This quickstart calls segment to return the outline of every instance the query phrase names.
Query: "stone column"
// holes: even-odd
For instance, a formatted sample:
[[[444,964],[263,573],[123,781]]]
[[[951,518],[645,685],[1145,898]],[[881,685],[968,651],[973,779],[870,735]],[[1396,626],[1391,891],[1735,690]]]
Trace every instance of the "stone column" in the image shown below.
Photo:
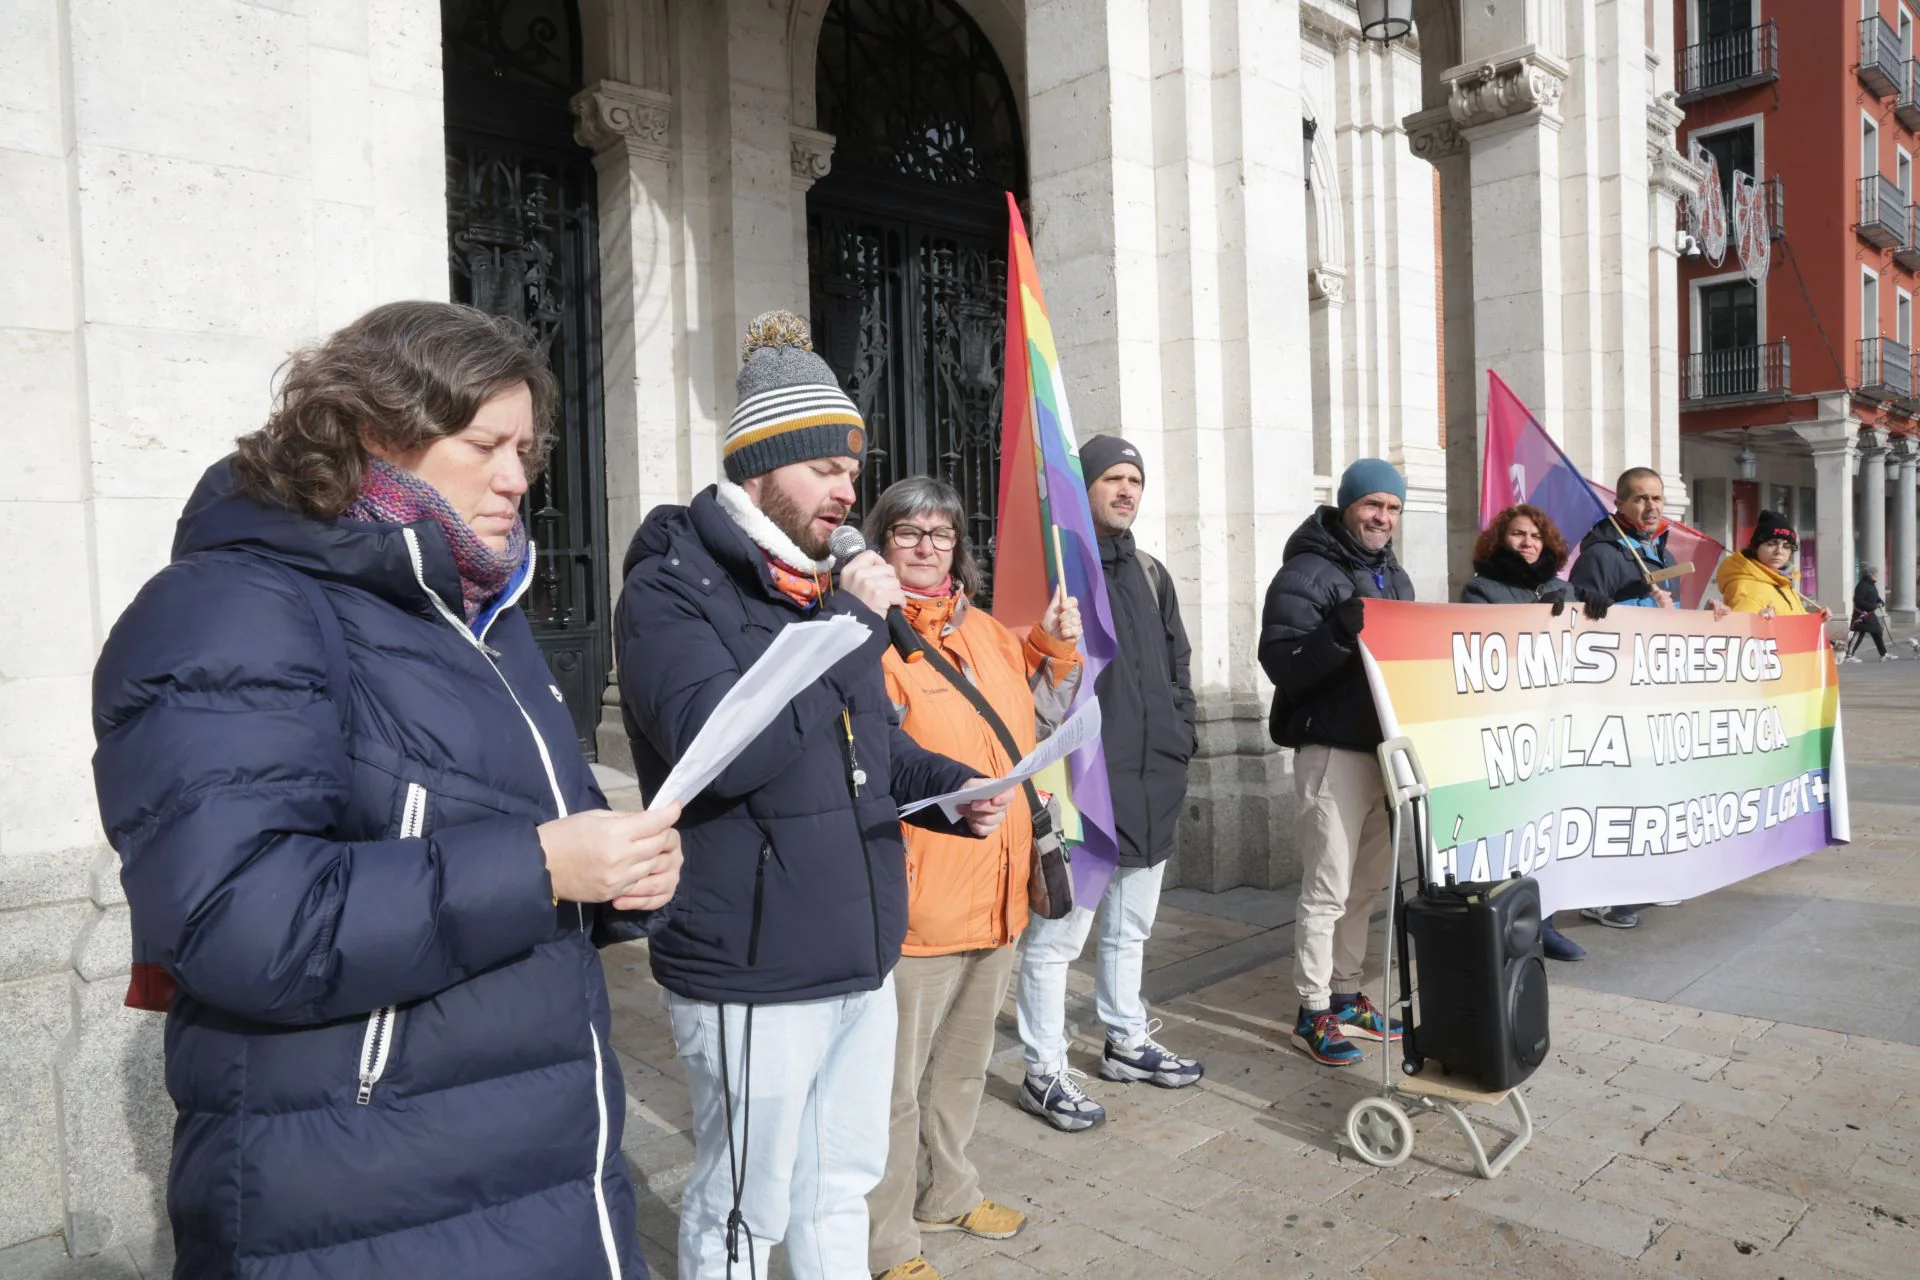
[[[1916,562],[1916,471],[1920,469],[1920,443],[1912,437],[1902,437],[1895,441],[1894,459],[1897,464],[1894,491],[1893,553],[1887,588],[1890,613],[1896,621],[1910,622],[1920,618],[1920,610],[1916,610],[1916,574],[1920,569]]]
[[[1853,589],[1853,466],[1858,455],[1857,420],[1852,418],[1846,395],[1829,395],[1817,399],[1818,420],[1794,424],[1793,430],[1812,447],[1815,463],[1818,507],[1815,551],[1820,602],[1829,608],[1838,620],[1847,618]]]
[[[1345,272],[1336,268],[1318,267],[1308,272],[1310,346],[1316,357],[1312,369],[1311,407],[1315,430],[1313,463],[1315,474],[1327,476],[1335,485],[1344,467],[1356,456],[1350,436],[1343,369],[1345,355],[1343,314],[1347,279]]]
[[[1560,204],[1559,100],[1569,72],[1564,61],[1530,47],[1447,71],[1448,109],[1466,144],[1472,203],[1474,358],[1477,370],[1495,369],[1540,420],[1552,429],[1562,421],[1564,403],[1562,258]],[[1475,417],[1485,419],[1485,376],[1476,378]]]
[[[1680,343],[1680,292],[1676,235],[1678,200],[1698,187],[1699,171],[1673,146],[1674,132],[1685,116],[1669,91],[1648,103],[1646,146],[1649,173],[1651,299],[1649,305],[1652,355],[1650,433],[1651,452],[1644,463],[1661,472],[1669,495],[1684,499],[1674,510],[1675,515],[1685,514],[1687,489],[1682,475],[1679,425]],[[1628,466],[1634,462],[1631,450],[1624,456]]]
[[[651,506],[681,499],[690,488],[684,435],[679,428],[672,258],[674,232],[668,195],[671,182],[671,99],[666,93],[602,79],[573,99],[576,140],[593,151],[598,177],[604,407],[609,528],[612,545],[620,548]]]
[[[796,126],[791,129],[792,208],[794,231],[795,300],[798,307],[809,307],[810,291],[809,252],[807,228],[807,194],[812,185],[830,173],[835,137],[815,129]]]
[[[1887,584],[1886,507],[1887,488],[1886,481],[1887,438],[1885,430],[1869,428],[1859,432],[1859,450],[1862,461],[1860,501],[1863,505],[1861,526],[1862,546],[1860,556],[1863,567],[1870,568],[1884,593]]]
[[[1413,154],[1432,163],[1439,172],[1440,251],[1443,281],[1445,448],[1447,521],[1448,599],[1452,599],[1471,572],[1470,551],[1479,530],[1479,487],[1484,436],[1484,418],[1480,389],[1484,374],[1478,366],[1475,339],[1473,208],[1471,177],[1465,142],[1449,108],[1444,106],[1409,115],[1404,124]]]

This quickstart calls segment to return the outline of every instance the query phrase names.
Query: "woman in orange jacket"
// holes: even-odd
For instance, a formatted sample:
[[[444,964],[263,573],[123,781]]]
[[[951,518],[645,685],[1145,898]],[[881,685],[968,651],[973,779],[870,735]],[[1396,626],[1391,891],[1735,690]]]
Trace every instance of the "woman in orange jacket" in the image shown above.
[[[982,841],[906,827],[909,922],[901,961],[892,974],[900,1018],[893,1077],[890,1147],[884,1177],[869,1197],[871,1273],[889,1280],[939,1280],[919,1247],[922,1232],[959,1231],[989,1239],[1008,1239],[1025,1225],[1024,1214],[983,1198],[977,1172],[966,1156],[1013,967],[1013,944],[1026,924],[1033,825],[1023,801],[1017,799],[1000,829]],[[1023,639],[971,603],[981,579],[966,532],[967,516],[958,491],[939,478],[917,477],[898,482],[881,494],[865,524],[866,539],[894,568],[908,596],[905,610],[919,638],[972,681],[1011,731],[1023,754],[1063,719],[1080,682],[1078,605],[1061,593]],[[905,731],[919,743],[1002,777],[1016,763],[970,701],[926,661],[906,662],[890,649],[885,658],[885,681]]]

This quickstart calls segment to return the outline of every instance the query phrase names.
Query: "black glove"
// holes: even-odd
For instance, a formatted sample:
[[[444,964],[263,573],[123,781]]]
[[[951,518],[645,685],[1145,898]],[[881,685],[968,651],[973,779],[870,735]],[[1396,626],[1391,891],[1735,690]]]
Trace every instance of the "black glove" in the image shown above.
[[[1605,618],[1612,604],[1610,596],[1594,588],[1585,586],[1577,586],[1573,590],[1586,616],[1590,619],[1597,620]]]
[[[1329,620],[1337,638],[1350,645],[1358,636],[1364,628],[1364,602],[1362,597],[1351,595],[1341,600],[1330,613]]]
[[[1568,602],[1565,596],[1561,595],[1554,598],[1551,608],[1551,616],[1557,618],[1561,616],[1565,611]]]

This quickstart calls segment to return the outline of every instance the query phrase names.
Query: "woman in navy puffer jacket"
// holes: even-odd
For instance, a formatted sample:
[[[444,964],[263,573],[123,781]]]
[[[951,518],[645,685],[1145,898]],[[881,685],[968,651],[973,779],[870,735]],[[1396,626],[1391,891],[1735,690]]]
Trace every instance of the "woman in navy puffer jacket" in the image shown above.
[[[95,777],[105,828],[121,858],[139,962],[129,1003],[167,1009],[167,1084],[178,1111],[168,1191],[179,1278],[446,1277],[464,1280],[645,1276],[620,1138],[624,1099],[594,935],[615,920],[631,935],[673,894],[680,862],[674,810],[650,816],[607,813],[518,601],[532,575],[532,554],[516,512],[549,435],[555,384],[523,330],[477,311],[434,302],[383,306],[290,363],[275,415],[205,476],[179,521],[171,565],[149,582],[115,627],[94,673]]]

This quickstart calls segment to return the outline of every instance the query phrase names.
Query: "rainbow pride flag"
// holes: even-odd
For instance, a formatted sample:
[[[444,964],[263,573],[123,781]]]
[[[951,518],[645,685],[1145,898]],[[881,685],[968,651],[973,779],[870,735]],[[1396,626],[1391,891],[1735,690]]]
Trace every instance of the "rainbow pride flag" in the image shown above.
[[[1094,698],[1098,675],[1116,655],[1115,634],[1093,521],[1053,333],[1027,233],[1015,200],[1009,193],[1008,289],[998,522],[995,547],[993,615],[1005,624],[1022,632],[1041,618],[1058,583],[1079,602],[1084,629],[1080,643],[1083,671],[1073,710]],[[1076,903],[1090,907],[1098,903],[1119,860],[1111,794],[1103,747],[1096,740],[1039,776],[1035,784],[1059,798],[1063,834],[1072,850]]]
[[[1691,898],[1850,838],[1835,664],[1819,618],[1735,614],[1718,623],[1699,611],[1619,609],[1598,623],[1540,606],[1429,605],[1368,601],[1361,647],[1384,733],[1411,740],[1428,780],[1435,875],[1484,882],[1521,872],[1539,880],[1546,910]]]
[[[1498,375],[1490,370],[1486,438],[1481,489],[1480,524],[1484,529],[1509,505],[1526,502],[1544,511],[1560,531],[1569,546],[1569,558],[1560,570],[1566,576],[1578,554],[1578,545],[1589,529],[1613,510],[1613,491],[1581,474],[1546,430]],[[1691,562],[1695,569],[1677,584],[1676,603],[1689,610],[1701,607],[1725,548],[1709,536],[1678,521],[1669,521],[1667,548],[1677,564]]]

